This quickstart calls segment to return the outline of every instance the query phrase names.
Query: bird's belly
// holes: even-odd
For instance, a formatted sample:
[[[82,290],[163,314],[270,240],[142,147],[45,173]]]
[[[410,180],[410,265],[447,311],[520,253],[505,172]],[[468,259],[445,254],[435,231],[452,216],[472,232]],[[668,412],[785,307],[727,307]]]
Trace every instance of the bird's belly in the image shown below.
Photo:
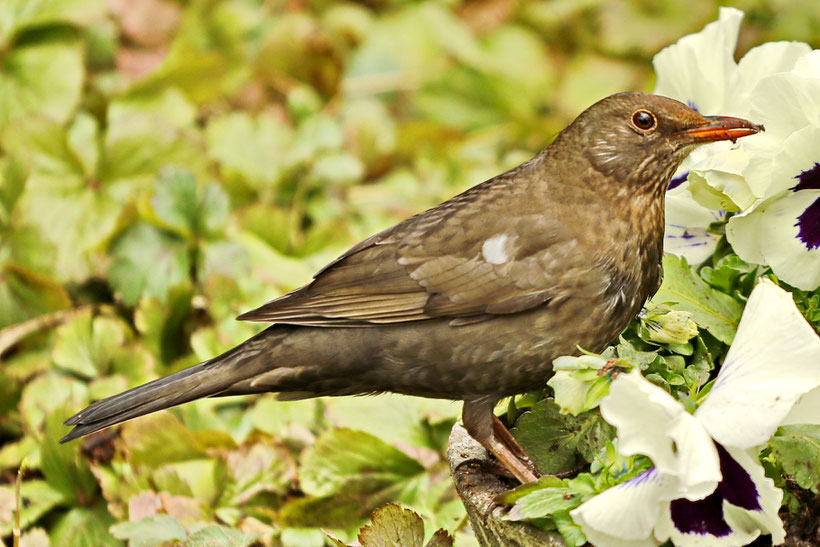
[[[578,347],[591,351],[601,351],[625,326],[623,320],[615,321],[605,316],[605,312],[569,302],[558,308],[544,307],[518,314],[497,317],[478,323],[453,327],[444,322],[428,323],[402,327],[393,332],[385,332],[379,363],[365,374],[386,390],[425,396],[457,399],[481,395],[507,395],[541,389],[552,374],[552,360],[558,356],[578,354]]]

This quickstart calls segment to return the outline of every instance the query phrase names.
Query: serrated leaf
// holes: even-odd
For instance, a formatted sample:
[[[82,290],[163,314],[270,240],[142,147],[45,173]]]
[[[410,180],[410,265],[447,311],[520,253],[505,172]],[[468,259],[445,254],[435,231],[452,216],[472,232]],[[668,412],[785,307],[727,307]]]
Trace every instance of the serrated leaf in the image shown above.
[[[168,412],[163,412],[150,415],[128,423],[123,426],[122,433],[123,442],[130,455],[130,460],[134,466],[145,465],[151,467],[158,467],[165,464],[200,458],[206,454],[191,431],[186,428],[178,419]]]
[[[513,431],[516,438],[526,450],[542,473],[551,474],[567,471],[582,463],[592,461],[598,452],[614,435],[614,429],[601,418],[599,413],[595,411],[586,412],[576,416],[561,414],[560,409],[550,398],[539,402],[529,411],[521,415],[516,422]]]
[[[195,178],[191,173],[175,169],[166,169],[161,172],[156,184],[156,192],[151,202],[157,217],[166,227],[187,238],[208,236],[220,231],[228,215],[228,197],[216,182],[198,185]]]
[[[277,123],[272,117],[263,115],[254,117],[244,112],[237,112],[213,119],[209,122],[206,133],[210,155],[218,161],[228,176],[238,176],[252,187],[259,189],[276,185],[287,163],[287,151],[291,138],[289,131],[281,124]]]
[[[358,535],[358,539],[362,547],[379,547],[392,545],[406,547],[422,547],[424,536],[424,523],[420,516],[411,510],[403,508],[396,504],[389,504],[375,511],[371,516],[371,524],[364,526]]]
[[[348,494],[373,492],[410,479],[424,472],[424,467],[412,458],[381,440],[365,432],[346,429],[331,429],[319,437],[314,445],[303,459],[299,472],[300,483],[303,491],[312,496],[325,496],[340,492],[344,492]]]
[[[188,249],[184,241],[153,226],[143,223],[137,223],[131,227],[117,240],[111,251],[113,262],[109,271],[110,281],[126,304],[134,305],[144,296],[155,296],[164,301],[170,287],[189,281],[190,267]]]
[[[21,396],[20,409],[27,426],[38,431],[43,425],[47,417],[69,408],[76,408],[87,401],[87,388],[84,383],[63,375],[50,371],[37,377],[26,385]]]
[[[108,529],[114,519],[103,510],[91,510],[83,508],[73,508],[58,520],[49,534],[51,545],[58,545],[68,547],[86,547],[92,545],[96,547],[120,547],[121,543],[109,533]]]
[[[675,302],[670,306],[673,309],[692,313],[693,319],[699,326],[704,328],[719,340],[727,344],[732,343],[744,307],[730,296],[719,292],[710,287],[686,264],[685,259],[668,254],[663,257],[664,277],[662,286],[652,298],[653,303]]]
[[[92,311],[88,309],[78,314],[57,329],[57,337],[52,353],[55,363],[61,368],[78,374],[87,378],[94,378],[109,371],[118,349],[125,343],[127,326],[118,319],[101,315],[92,318]]]
[[[238,530],[216,525],[212,525],[201,528],[193,533],[185,540],[180,544],[184,547],[211,547],[215,546],[226,547],[247,547],[255,543],[261,534],[248,535]]]
[[[820,425],[792,425],[781,427],[769,442],[773,454],[781,464],[784,471],[793,477],[800,487],[811,490],[815,493],[820,493],[820,441]]]
[[[111,527],[110,531],[117,539],[127,540],[132,547],[151,547],[176,540],[183,540],[187,539],[187,533],[177,520],[168,515],[156,514],[134,522],[122,522]]]

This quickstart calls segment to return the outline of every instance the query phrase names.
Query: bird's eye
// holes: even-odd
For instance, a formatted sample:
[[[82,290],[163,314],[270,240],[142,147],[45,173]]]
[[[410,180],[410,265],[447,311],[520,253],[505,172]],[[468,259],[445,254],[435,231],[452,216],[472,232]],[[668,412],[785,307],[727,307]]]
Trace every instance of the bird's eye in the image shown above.
[[[642,131],[649,131],[654,129],[657,125],[657,119],[650,111],[641,109],[634,112],[632,116],[632,124],[638,129]]]

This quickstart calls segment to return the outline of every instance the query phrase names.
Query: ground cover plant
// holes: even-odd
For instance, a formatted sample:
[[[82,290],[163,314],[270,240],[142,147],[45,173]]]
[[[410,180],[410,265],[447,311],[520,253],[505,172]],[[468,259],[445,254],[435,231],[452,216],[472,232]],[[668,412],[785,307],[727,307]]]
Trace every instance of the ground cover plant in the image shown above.
[[[663,48],[718,17],[716,3],[485,0],[474,2],[171,0],[6,0],[0,4],[0,543],[28,545],[335,545],[357,541],[378,546],[380,534],[401,533],[409,545],[474,545],[444,460],[447,436],[461,409],[457,403],[393,396],[278,402],[271,396],[204,400],[141,419],[83,442],[58,446],[65,418],[90,402],[213,356],[253,334],[259,326],[235,321],[234,316],[301,284],[352,243],[531,157],[581,110],[604,95],[628,89],[651,91],[657,83],[651,60]],[[820,322],[820,297],[813,280],[796,275],[818,266],[762,236],[778,233],[777,209],[799,216],[815,201],[816,178],[767,193],[762,182],[707,155],[694,158],[670,195],[671,234],[705,243],[690,250],[670,240],[670,249],[689,258],[666,258],[666,283],[650,308],[603,355],[630,363],[692,411],[725,356],[756,280],[763,276],[787,288],[815,330]],[[577,367],[572,381],[584,381],[583,400],[563,397],[560,383],[510,401],[505,416],[545,472],[574,470],[581,478],[542,485],[570,495],[595,493],[648,469],[646,457],[619,454],[610,440],[615,432],[594,409],[605,396],[611,377]],[[815,426],[787,426],[778,430],[762,454],[763,469],[785,493],[781,513],[790,537],[816,542],[820,434]],[[736,1],[746,13],[735,58],[764,41],[797,40],[817,49],[820,19],[812,2]],[[538,494],[516,491],[511,516],[558,528],[571,543],[584,540],[567,504],[532,506]],[[761,145],[775,152],[792,132],[813,143],[817,122],[778,129],[776,120],[764,120],[775,140]],[[674,96],[684,88],[656,63],[658,90]],[[733,102],[698,105],[737,115]],[[803,164],[788,157],[769,166],[772,171]],[[701,96],[724,101],[711,87]],[[743,223],[763,226],[755,237]]]

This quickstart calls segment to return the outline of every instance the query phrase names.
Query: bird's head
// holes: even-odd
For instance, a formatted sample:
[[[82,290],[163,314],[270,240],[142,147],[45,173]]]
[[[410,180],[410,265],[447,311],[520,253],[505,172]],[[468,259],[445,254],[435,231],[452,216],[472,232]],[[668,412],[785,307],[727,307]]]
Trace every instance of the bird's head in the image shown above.
[[[734,140],[765,130],[762,126],[740,118],[717,116],[704,116],[679,101],[656,95],[641,93],[620,93],[608,97],[594,104],[579,116],[562,134],[560,140],[568,137],[576,143],[580,141],[586,157],[594,169],[615,179],[633,189],[656,193],[664,190],[678,166],[697,145],[726,140]]]

